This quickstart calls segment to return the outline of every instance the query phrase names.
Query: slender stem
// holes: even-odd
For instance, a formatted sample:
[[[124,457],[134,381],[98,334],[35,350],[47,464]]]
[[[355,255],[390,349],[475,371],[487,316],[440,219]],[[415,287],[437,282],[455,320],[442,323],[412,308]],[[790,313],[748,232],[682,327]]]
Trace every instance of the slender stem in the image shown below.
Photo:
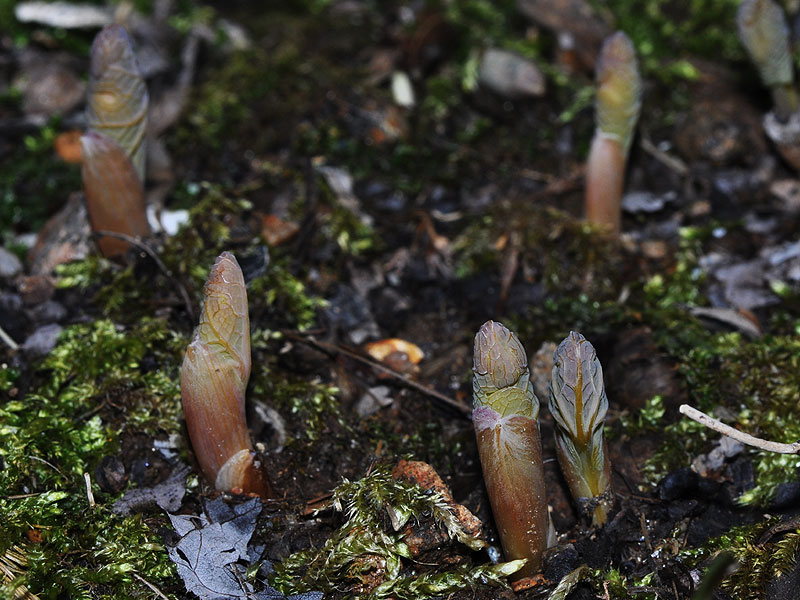
[[[142,250],[155,262],[158,267],[167,277],[173,281],[185,305],[187,311],[190,317],[194,318],[194,314],[191,301],[185,288],[160,259],[154,250],[145,243],[134,237],[122,233],[103,230],[93,231],[94,236],[107,236],[123,240],[137,247]]]
[[[18,350],[19,346],[9,335],[9,334],[0,327],[0,339],[13,350]]]
[[[685,404],[680,406],[679,411],[693,420],[713,430],[743,443],[766,451],[783,454],[800,454],[800,442],[795,442],[790,444],[770,441],[761,439],[731,427],[688,405]]]

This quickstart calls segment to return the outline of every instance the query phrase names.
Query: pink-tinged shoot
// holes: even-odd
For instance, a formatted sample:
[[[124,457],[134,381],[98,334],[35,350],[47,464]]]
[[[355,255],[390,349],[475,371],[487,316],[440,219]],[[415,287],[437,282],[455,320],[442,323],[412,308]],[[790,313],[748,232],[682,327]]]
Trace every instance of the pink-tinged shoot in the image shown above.
[[[192,341],[187,348],[181,372],[182,399],[187,426],[194,451],[204,475],[218,490],[254,494],[266,498],[271,496],[270,487],[250,440],[245,416],[245,394],[251,367],[248,308],[244,278],[235,257],[225,251],[217,260],[212,268],[204,289],[205,300],[199,324]]]
[[[789,39],[790,33],[783,9],[774,0],[745,0],[740,4],[737,16],[737,23],[740,39],[758,70],[762,81],[772,92],[776,115],[783,122],[798,110],[798,97],[794,85],[794,71]]]
[[[481,328],[475,338],[473,393],[474,405],[473,418],[484,479],[503,548],[508,560],[527,559],[525,566],[515,576],[519,578],[535,575],[541,570],[543,553],[546,548],[549,521],[546,501],[541,444],[538,422],[539,403],[534,393],[525,351],[516,335],[499,323],[488,321]]]
[[[121,25],[113,24],[106,27],[95,37],[90,52],[90,71],[88,87],[88,104],[86,113],[89,129],[102,133],[116,141],[133,163],[139,178],[143,183],[145,174],[145,140],[149,99],[147,89],[139,68],[128,34]]]
[[[81,137],[82,157],[82,173],[84,192],[87,202],[87,208],[91,225],[94,231],[108,231],[122,234],[132,237],[144,237],[150,235],[150,229],[146,215],[144,193],[141,181],[137,175],[130,160],[116,142],[104,135],[93,131],[90,131]],[[131,246],[128,242],[108,236],[103,236],[98,239],[98,246],[104,256],[111,257],[125,254]]]
[[[624,32],[618,32],[605,40],[597,62],[596,122],[596,130],[587,163],[586,188],[586,214],[588,222],[609,227],[614,234],[619,234],[621,223],[621,203],[626,162],[641,107],[641,83],[634,46]]]
[[[603,433],[608,401],[604,387],[602,367],[591,344],[580,333],[570,332],[556,350],[551,378],[549,408],[554,418],[556,447],[559,464],[572,495],[581,510],[598,526],[604,523],[613,504],[610,475],[610,466]]]

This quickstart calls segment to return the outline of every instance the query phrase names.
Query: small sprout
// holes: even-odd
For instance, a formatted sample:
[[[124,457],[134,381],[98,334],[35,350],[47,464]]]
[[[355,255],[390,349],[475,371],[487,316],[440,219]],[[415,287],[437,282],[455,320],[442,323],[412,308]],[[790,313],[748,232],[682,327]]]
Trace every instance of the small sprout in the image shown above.
[[[541,570],[542,554],[546,548],[549,523],[545,492],[541,442],[538,424],[539,403],[532,386],[526,353],[517,336],[499,323],[488,321],[481,328],[475,338],[473,393],[474,404],[473,419],[484,478],[493,513],[507,560],[527,559],[527,564],[517,573],[519,577],[533,576]]]
[[[587,163],[586,184],[586,216],[589,222],[611,227],[613,233],[619,233],[621,226],[621,204],[626,160],[641,107],[641,82],[634,48],[629,38],[622,32],[618,32],[606,39],[597,62],[596,129]]]
[[[270,487],[254,451],[248,433],[245,414],[245,393],[251,367],[249,319],[246,291],[242,272],[234,256],[228,252],[223,252],[212,267],[204,289],[205,300],[199,324],[192,341],[187,348],[181,372],[181,392],[187,427],[195,454],[205,476],[218,490],[257,494],[265,498],[271,495]]]
[[[603,436],[604,422],[608,407],[608,400],[604,388],[602,367],[590,342],[577,332],[570,332],[556,350],[551,378],[549,408],[554,418],[556,447],[559,464],[573,497],[587,516],[591,515],[593,525],[603,525],[613,504],[610,476],[610,465]]]
[[[89,129],[101,132],[117,142],[132,162],[141,181],[145,179],[145,136],[147,127],[148,93],[127,33],[121,25],[113,24],[104,28],[94,39],[90,53],[90,72],[88,90],[87,118]]]
[[[132,163],[115,141],[100,133],[90,131],[80,138],[83,158],[82,171],[83,182],[90,222],[94,231],[108,231],[133,237],[149,235],[150,230],[146,215],[143,186],[133,167]],[[108,236],[98,239],[98,245],[104,256],[109,257],[124,254],[130,247],[128,242]]]
[[[793,67],[789,41],[789,30],[783,10],[774,0],[744,0],[739,7],[737,21],[740,39],[758,70],[762,81],[771,90],[778,118],[783,122],[798,109],[798,97],[794,85]]]

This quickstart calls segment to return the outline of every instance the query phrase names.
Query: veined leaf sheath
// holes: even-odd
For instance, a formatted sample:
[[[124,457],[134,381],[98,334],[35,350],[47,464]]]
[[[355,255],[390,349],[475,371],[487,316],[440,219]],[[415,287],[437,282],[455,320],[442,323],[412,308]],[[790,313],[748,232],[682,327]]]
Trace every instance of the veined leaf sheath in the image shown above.
[[[538,573],[541,568],[542,553],[546,549],[548,521],[540,436],[537,419],[540,405],[531,385],[526,353],[517,336],[500,324],[490,321],[483,325],[475,338],[473,378],[474,407],[473,418],[484,478],[496,523],[507,560],[528,559],[524,568],[517,574],[520,578]]]
[[[149,235],[150,229],[146,216],[143,186],[129,159],[116,142],[101,133],[90,131],[81,137],[82,157],[82,178],[89,216],[93,230],[98,231],[105,230],[128,235],[132,237]],[[108,257],[123,254],[128,250],[130,244],[120,239],[104,236],[97,241],[103,255]]]
[[[241,270],[232,253],[224,252],[212,267],[204,291],[205,300],[199,325],[185,355],[181,376],[182,396],[187,425],[196,456],[206,477],[215,484],[220,473],[226,478],[234,465],[225,466],[230,459],[242,451],[251,456],[252,448],[246,425],[245,406],[245,392],[250,373],[249,320],[245,284]]]
[[[570,332],[556,350],[551,378],[549,407],[555,422],[556,448],[560,466],[574,498],[581,504],[595,499],[598,504],[594,516],[595,525],[602,523],[611,504],[610,489],[610,467],[604,443],[603,431],[608,402],[604,387],[602,367],[591,344],[580,333]]]
[[[145,137],[147,125],[148,95],[129,37],[122,26],[114,24],[106,27],[96,36],[90,51],[90,70],[88,93],[87,122],[90,129],[101,132],[117,142],[132,162],[141,181],[145,179]]]

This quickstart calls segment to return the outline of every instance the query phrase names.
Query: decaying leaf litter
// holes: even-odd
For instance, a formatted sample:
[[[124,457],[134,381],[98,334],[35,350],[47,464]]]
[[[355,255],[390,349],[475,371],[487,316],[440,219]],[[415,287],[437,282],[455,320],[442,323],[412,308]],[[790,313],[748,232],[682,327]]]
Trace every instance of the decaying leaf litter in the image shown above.
[[[738,566],[714,593],[717,598],[788,598],[797,586],[797,458],[751,451],[678,416],[677,407],[687,402],[758,437],[789,443],[800,438],[797,404],[797,175],[762,131],[771,98],[736,37],[737,2],[710,0],[696,13],[654,0],[643,11],[615,1],[595,15],[581,2],[472,2],[395,5],[301,1],[282,8],[134,6],[98,7],[88,28],[30,17],[31,4],[5,3],[0,124],[2,253],[0,257],[0,326],[3,330],[0,423],[0,546],[4,596],[75,597],[353,597],[450,597],[689,598],[716,556],[729,552]],[[547,398],[554,346],[573,329],[591,340],[603,365],[609,403],[606,432],[616,502],[607,525],[595,531],[579,520],[557,467],[552,416],[540,414],[547,498],[559,543],[545,554],[543,579],[505,590],[502,557],[483,483],[469,410],[472,337],[487,319],[500,319],[518,333],[531,358],[531,381],[540,400]],[[92,37],[115,17],[131,34],[151,99],[147,193],[165,228],[115,263],[99,257],[80,196],[80,166],[63,162],[65,133],[86,130],[83,87]],[[212,493],[194,461],[180,412],[179,365],[195,326],[207,272],[223,250],[235,254],[248,285],[253,370],[247,391],[249,428],[278,494],[250,512],[254,500]],[[644,92],[638,133],[631,146],[619,241],[583,223],[583,168],[593,131],[593,66],[602,41],[617,29],[627,32],[639,56]],[[441,500],[394,474],[402,457],[425,462],[443,477],[455,501],[480,519],[485,547],[469,541]],[[368,353],[365,344],[391,338],[414,344],[415,352]],[[197,562],[189,548],[206,535],[220,561]]]

